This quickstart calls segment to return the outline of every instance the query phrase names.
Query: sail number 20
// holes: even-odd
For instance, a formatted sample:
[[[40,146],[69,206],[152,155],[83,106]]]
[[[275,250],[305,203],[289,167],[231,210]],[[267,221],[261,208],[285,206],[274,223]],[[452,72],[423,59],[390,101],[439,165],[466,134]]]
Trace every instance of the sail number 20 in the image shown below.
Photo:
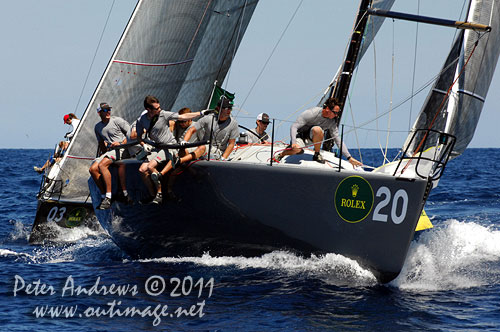
[[[406,217],[408,205],[408,194],[404,189],[400,189],[396,191],[393,197],[391,192],[388,187],[382,186],[378,190],[375,197],[384,197],[376,206],[373,213],[373,220],[376,221],[387,222],[389,215],[387,209],[383,209],[387,206],[391,204],[390,216],[392,221],[396,224],[402,223]]]

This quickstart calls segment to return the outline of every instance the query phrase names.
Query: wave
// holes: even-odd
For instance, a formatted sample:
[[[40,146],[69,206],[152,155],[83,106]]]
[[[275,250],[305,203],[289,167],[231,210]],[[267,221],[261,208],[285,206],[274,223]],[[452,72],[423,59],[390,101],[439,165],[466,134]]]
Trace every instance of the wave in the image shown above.
[[[92,229],[84,226],[73,228],[63,228],[53,224],[47,223],[44,230],[50,240],[31,246],[26,246],[30,235],[31,227],[28,226],[17,220],[11,220],[10,222],[13,226],[7,237],[2,240],[1,245],[5,248],[0,248],[0,257],[2,257],[31,264],[53,264],[77,261],[85,257],[87,261],[90,259],[96,262],[106,262],[112,260],[121,260],[123,255],[110,239],[105,231],[101,229]],[[14,251],[15,249],[4,247],[19,247],[23,252]]]
[[[0,257],[15,257],[13,258],[22,257],[32,257],[28,254],[20,252],[16,252],[8,249],[1,249],[0,247]]]
[[[400,276],[391,283],[392,286],[407,290],[431,291],[463,289],[500,283],[500,231],[491,226],[484,226],[474,222],[462,222],[455,219],[451,219],[444,222],[440,226],[425,232],[416,240],[412,242],[406,261]]]
[[[257,257],[228,256],[214,257],[206,253],[200,257],[167,257],[137,260],[138,262],[147,263],[153,262],[170,264],[187,263],[210,267],[228,267],[241,270],[250,269],[261,269],[283,273],[294,276],[303,275],[308,278],[318,278],[330,284],[339,285],[362,286],[368,286],[377,284],[376,278],[370,271],[363,268],[355,261],[341,255],[333,254],[329,254],[318,256],[313,255],[307,258],[285,251],[276,251]]]

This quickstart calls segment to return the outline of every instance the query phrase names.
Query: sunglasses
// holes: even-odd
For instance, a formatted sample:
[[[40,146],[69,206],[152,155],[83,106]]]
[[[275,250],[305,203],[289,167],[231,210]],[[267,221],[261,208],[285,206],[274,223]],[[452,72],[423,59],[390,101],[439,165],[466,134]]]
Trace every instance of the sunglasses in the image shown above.
[[[105,112],[106,113],[111,111],[111,109],[107,108],[102,108],[98,111],[101,112]]]

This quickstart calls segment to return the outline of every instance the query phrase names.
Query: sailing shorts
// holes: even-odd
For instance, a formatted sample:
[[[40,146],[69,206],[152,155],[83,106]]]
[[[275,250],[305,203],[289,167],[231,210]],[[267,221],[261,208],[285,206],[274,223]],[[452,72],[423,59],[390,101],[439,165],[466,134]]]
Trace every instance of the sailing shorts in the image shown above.
[[[313,144],[312,140],[308,139],[303,139],[298,137],[297,139],[296,137],[296,144],[301,148],[305,148],[303,147],[309,146]]]
[[[130,158],[130,155],[127,149],[123,148],[119,148],[121,149],[114,149],[107,152],[102,155],[96,159],[96,163],[101,161],[106,157],[110,159],[113,163],[120,160]]]
[[[154,160],[159,164],[167,162],[173,159],[173,156],[177,155],[176,154],[176,150],[170,149],[161,149],[161,150],[154,152],[150,155],[149,154],[148,159],[149,161]]]
[[[312,126],[309,130],[302,132],[298,132],[296,138],[296,144],[299,145],[300,148],[304,148],[305,146],[309,146],[313,144],[312,137],[313,137],[312,128],[316,126]]]
[[[220,160],[223,155],[225,151],[221,150],[217,147],[212,145],[211,150],[209,145],[205,145],[206,150],[202,157],[199,159],[208,159],[209,148],[210,150],[210,159],[213,160]],[[230,161],[233,155],[234,151],[234,150],[229,154],[228,158]]]
[[[140,145],[139,144],[128,147],[127,149],[131,158],[135,158],[138,153],[142,151],[142,149]]]

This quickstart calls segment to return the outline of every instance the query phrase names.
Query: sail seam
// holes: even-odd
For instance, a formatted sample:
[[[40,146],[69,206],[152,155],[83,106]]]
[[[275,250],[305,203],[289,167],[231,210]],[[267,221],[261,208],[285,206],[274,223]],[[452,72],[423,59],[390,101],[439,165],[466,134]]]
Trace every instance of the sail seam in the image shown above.
[[[93,160],[97,158],[93,157],[86,157],[78,156],[68,155],[67,158],[69,159],[73,159],[88,160]]]
[[[195,59],[189,59],[183,61],[168,63],[161,63],[157,64],[153,63],[146,63],[136,62],[121,60],[113,60],[114,63],[128,64],[130,65],[143,66],[162,67],[172,66],[177,65],[188,63],[193,61]]]

